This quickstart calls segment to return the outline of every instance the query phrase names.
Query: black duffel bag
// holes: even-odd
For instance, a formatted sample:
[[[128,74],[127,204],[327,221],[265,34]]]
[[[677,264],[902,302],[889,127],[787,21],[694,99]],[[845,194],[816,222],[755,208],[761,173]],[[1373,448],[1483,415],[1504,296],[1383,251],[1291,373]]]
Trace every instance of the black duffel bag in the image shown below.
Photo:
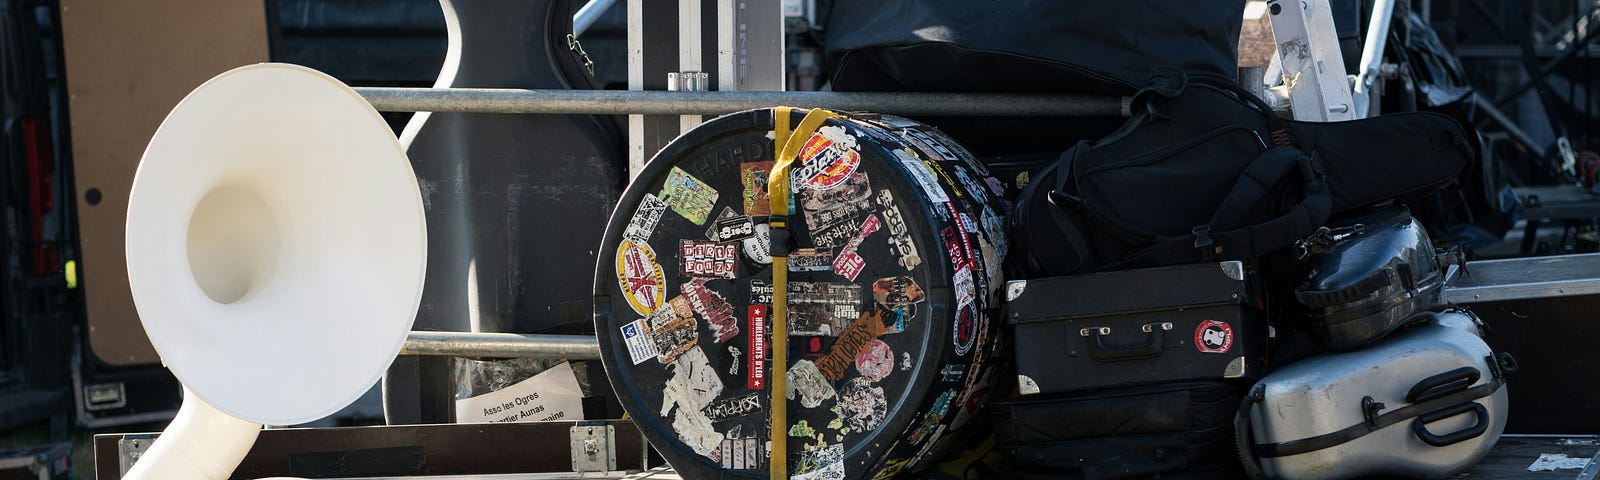
[[[1009,222],[1012,278],[1034,278],[1110,270],[1209,261],[1248,260],[1287,246],[1323,225],[1333,213],[1395,200],[1414,199],[1456,182],[1474,155],[1463,128],[1447,116],[1431,113],[1403,113],[1347,122],[1317,123],[1282,120],[1262,101],[1222,75],[1165,67],[1152,71],[1150,83],[1133,97],[1134,116],[1123,127],[1100,141],[1078,143],[1022,190]]]

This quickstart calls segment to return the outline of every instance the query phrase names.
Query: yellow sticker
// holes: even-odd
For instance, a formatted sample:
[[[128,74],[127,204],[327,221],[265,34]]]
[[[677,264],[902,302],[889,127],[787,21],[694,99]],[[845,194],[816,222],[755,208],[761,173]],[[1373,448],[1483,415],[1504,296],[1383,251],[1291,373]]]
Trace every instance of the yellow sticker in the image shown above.
[[[638,244],[626,239],[620,243],[616,256],[616,268],[619,284],[631,307],[639,314],[648,316],[661,306],[664,300],[665,288],[663,271],[657,261],[653,251],[645,244]]]

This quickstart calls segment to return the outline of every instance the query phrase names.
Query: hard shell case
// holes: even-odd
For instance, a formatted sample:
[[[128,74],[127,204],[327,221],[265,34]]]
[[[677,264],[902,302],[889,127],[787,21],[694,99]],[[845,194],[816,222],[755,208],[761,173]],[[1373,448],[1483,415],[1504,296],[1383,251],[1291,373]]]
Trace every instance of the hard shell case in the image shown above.
[[[1236,422],[1246,469],[1258,465],[1265,477],[1289,480],[1331,480],[1373,476],[1397,476],[1409,478],[1446,478],[1470,468],[1489,452],[1504,429],[1508,407],[1503,375],[1516,369],[1509,355],[1496,355],[1480,337],[1481,328],[1473,315],[1465,311],[1423,312],[1424,322],[1399,330],[1378,344],[1357,351],[1319,355],[1277,369],[1258,382],[1247,395]]]
[[[1437,306],[1446,275],[1440,261],[1451,257],[1437,255],[1426,231],[1404,207],[1394,207],[1351,218],[1319,231],[1304,243],[1310,255],[1303,263],[1307,272],[1293,294],[1307,309],[1312,331],[1319,341],[1330,348],[1349,349],[1376,342],[1397,328],[1414,313]]]
[[[1245,262],[1227,261],[1015,281],[1007,283],[1006,319],[1014,332],[1018,379],[1022,394],[1059,393],[1166,382],[1258,377],[1261,373],[1266,332],[1261,310],[1252,291],[1255,274]]]

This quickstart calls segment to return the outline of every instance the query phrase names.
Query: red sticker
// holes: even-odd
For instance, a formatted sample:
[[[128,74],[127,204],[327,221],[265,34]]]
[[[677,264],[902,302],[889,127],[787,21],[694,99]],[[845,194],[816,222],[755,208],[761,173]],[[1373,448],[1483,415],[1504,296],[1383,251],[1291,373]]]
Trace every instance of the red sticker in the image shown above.
[[[736,274],[736,268],[738,256],[738,246],[734,243],[700,242],[688,240],[680,240],[680,274],[685,276],[702,277],[733,278]]]
[[[760,390],[765,388],[766,329],[767,313],[767,307],[763,305],[749,305],[748,310],[748,328],[747,333],[748,341],[747,388],[754,390]]]
[[[1201,353],[1225,353],[1230,350],[1233,340],[1233,333],[1229,324],[1212,320],[1205,320],[1200,323],[1195,332],[1195,346]]]

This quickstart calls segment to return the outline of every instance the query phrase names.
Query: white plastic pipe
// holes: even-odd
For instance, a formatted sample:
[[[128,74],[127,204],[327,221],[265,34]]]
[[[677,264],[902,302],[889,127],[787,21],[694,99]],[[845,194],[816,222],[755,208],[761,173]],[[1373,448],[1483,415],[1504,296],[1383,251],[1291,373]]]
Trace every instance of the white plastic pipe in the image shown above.
[[[215,408],[185,389],[183,403],[173,420],[152,445],[133,465],[123,479],[128,480],[227,480],[251,448],[263,425],[234,417]]]

